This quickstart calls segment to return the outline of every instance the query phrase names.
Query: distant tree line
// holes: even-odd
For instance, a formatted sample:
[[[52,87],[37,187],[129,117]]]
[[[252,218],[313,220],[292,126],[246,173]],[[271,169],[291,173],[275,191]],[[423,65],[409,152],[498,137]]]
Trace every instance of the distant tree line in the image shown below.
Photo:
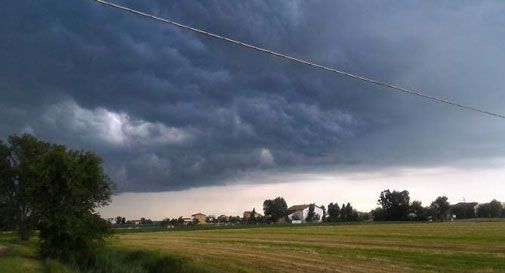
[[[136,224],[135,221],[137,220],[128,220],[124,217],[120,216],[118,216],[114,218],[114,223],[116,226],[125,225],[129,225]],[[150,219],[148,219],[143,217],[138,220],[138,224],[145,225],[152,225],[153,223],[154,222]]]
[[[161,226],[182,226],[184,223],[184,219],[182,216],[178,218],[171,218],[173,219],[167,218],[163,219],[160,223]]]
[[[409,192],[405,190],[401,191],[390,191],[389,189],[381,192],[377,201],[378,207],[369,212],[359,212],[348,202],[340,205],[336,202],[332,202],[325,207],[324,205],[319,206],[323,211],[323,215],[319,215],[315,213],[315,203],[309,204],[308,214],[304,220],[308,223],[321,221],[330,223],[339,222],[365,221],[369,220],[378,221],[444,221],[454,219],[483,218],[492,218],[505,217],[505,209],[503,204],[496,200],[486,203],[480,204],[476,202],[463,202],[451,205],[446,196],[439,196],[428,206],[423,206],[421,201],[416,200],[411,201]],[[213,224],[261,224],[284,223],[289,222],[288,215],[288,208],[286,200],[282,197],[277,197],[273,199],[268,199],[263,202],[263,208],[264,216],[257,213],[255,208],[251,211],[250,215],[247,219],[236,216],[207,216],[206,223]],[[197,223],[189,223],[184,221],[183,217],[170,219],[168,218],[161,222],[161,226],[185,226]],[[297,215],[292,215],[292,220],[300,220]],[[123,217],[119,220],[124,221]]]
[[[344,204],[343,203],[341,207],[339,207],[338,203],[332,203],[328,204],[328,209],[327,214],[329,215],[325,218],[326,222],[335,222],[356,221],[361,220],[360,217],[359,213],[354,209],[350,203]]]
[[[115,224],[118,225],[123,225],[127,223],[127,221],[125,217],[117,216],[115,219]]]
[[[160,223],[161,226],[168,227],[173,227],[190,226],[200,224],[196,219],[192,219],[191,221],[184,220],[186,219],[181,216],[177,218],[167,218],[163,219]],[[212,216],[207,216],[205,220],[205,223],[210,224],[238,224],[242,223],[242,219],[238,216],[226,216],[222,215],[218,217],[211,215]]]
[[[380,193],[378,201],[379,207],[370,212],[374,221],[425,221],[429,220],[436,221],[442,221],[454,219],[485,218],[494,218],[505,217],[505,209],[503,204],[496,200],[486,203],[481,204],[474,202],[462,202],[452,205],[448,201],[447,196],[439,196],[428,206],[424,207],[420,201],[410,201],[409,191],[394,191],[386,190]]]

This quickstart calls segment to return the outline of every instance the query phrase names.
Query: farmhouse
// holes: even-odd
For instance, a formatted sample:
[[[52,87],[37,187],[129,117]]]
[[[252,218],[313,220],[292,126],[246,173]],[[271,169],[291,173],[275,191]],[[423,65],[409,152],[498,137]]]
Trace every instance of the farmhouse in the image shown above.
[[[310,205],[306,204],[302,204],[304,205],[296,205],[289,207],[287,211],[288,217],[292,224],[293,223],[299,224],[301,223],[305,223],[309,210]],[[316,218],[315,222],[322,222],[323,214],[323,210],[320,206],[315,206],[314,211]]]
[[[200,213],[198,213],[191,215],[191,216],[196,223],[199,224],[206,224],[206,217],[208,217],[204,214]]]
[[[251,217],[252,213],[252,211],[244,211],[243,214],[243,220],[246,221]],[[262,217],[263,215],[257,212],[255,212],[255,217]]]

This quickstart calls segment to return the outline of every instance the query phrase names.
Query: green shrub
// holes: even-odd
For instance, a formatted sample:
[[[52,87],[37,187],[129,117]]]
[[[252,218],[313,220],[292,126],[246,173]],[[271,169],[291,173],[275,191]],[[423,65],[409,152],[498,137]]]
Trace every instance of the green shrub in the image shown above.
[[[148,273],[169,273],[185,272],[184,262],[180,257],[163,255],[158,253],[142,251],[135,251],[128,254],[128,259],[134,261],[139,261],[144,267]]]
[[[187,272],[184,262],[180,257],[167,255],[161,253],[146,251],[126,251],[115,248],[102,248],[96,252],[96,256],[90,262],[85,264],[81,263],[74,263],[72,268],[79,268],[80,273],[170,273]],[[56,273],[60,271],[53,271]]]

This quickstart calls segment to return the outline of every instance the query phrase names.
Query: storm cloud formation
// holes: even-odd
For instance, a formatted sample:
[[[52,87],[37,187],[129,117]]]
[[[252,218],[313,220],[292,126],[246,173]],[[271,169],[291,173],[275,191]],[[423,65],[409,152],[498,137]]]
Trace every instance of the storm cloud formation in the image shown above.
[[[263,55],[102,6],[92,1],[22,0],[1,2],[0,14],[0,138],[16,133],[29,132],[41,138],[79,149],[93,149],[104,157],[107,171],[116,183],[118,192],[176,190],[193,187],[226,183],[248,173],[260,171],[333,169],[348,166],[362,170],[393,167],[440,166],[470,162],[484,166],[493,160],[505,156],[504,121],[435,104]],[[505,4],[501,2],[476,3],[471,1],[454,3],[342,1],[217,1],[117,1],[122,4],[239,40],[351,72],[421,90],[432,95],[456,99],[460,102],[503,113],[505,97],[505,53]]]

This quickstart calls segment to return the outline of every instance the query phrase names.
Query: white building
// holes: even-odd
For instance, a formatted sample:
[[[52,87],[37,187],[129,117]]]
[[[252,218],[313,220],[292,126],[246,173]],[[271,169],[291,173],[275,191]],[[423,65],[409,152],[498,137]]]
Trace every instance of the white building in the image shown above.
[[[302,204],[304,205],[295,205],[288,208],[288,217],[291,222],[295,224],[306,223],[306,219],[308,214],[310,205],[306,204]],[[323,214],[323,210],[320,206],[315,206],[314,208],[314,212],[316,216],[316,220],[313,221],[318,223],[322,222]]]

